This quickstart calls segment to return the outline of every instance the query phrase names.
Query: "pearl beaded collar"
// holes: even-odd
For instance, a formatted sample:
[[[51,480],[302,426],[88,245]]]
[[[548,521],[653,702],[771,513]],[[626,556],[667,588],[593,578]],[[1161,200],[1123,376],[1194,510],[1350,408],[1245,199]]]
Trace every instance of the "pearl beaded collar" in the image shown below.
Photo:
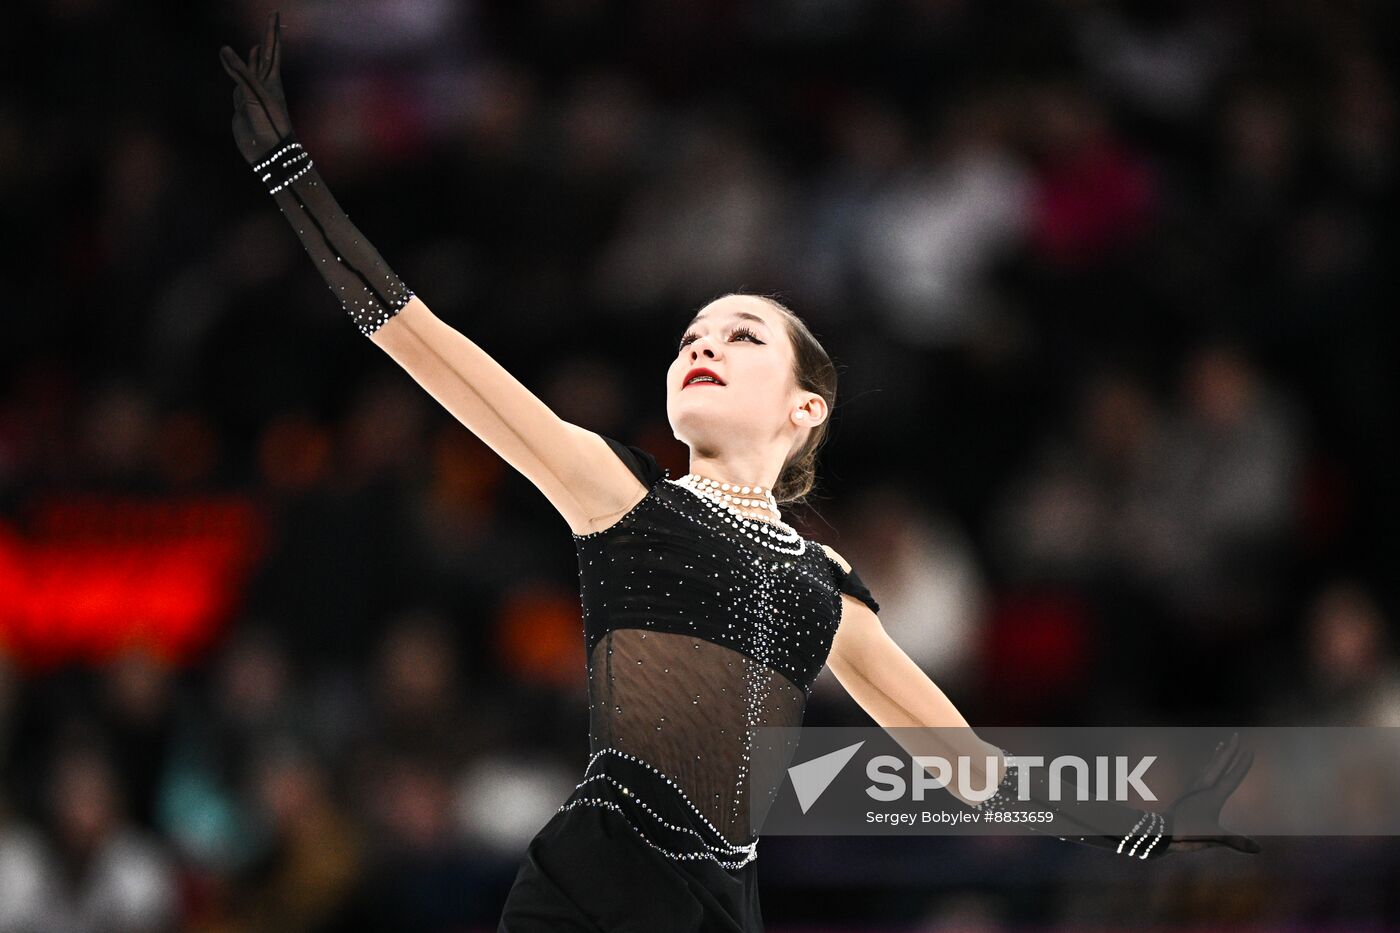
[[[783,553],[799,555],[805,552],[806,541],[798,532],[778,517],[776,502],[770,490],[763,490],[763,487],[723,483],[689,473],[672,482],[691,492],[720,514],[727,523],[735,526],[739,533],[757,542],[761,542]],[[758,520],[747,515],[736,506],[736,502],[743,506],[754,502],[762,509],[772,509],[773,521]],[[754,495],[766,497],[754,500]]]
[[[696,489],[711,497],[737,507],[756,508],[771,511],[775,520],[778,516],[778,512],[776,500],[771,491],[757,485],[749,486],[718,481],[687,472],[678,482]]]

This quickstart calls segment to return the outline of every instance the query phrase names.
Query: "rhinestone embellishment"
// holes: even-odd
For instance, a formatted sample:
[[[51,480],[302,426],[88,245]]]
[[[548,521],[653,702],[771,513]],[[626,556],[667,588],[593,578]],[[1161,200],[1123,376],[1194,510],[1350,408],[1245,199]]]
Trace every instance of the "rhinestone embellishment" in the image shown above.
[[[1159,813],[1143,812],[1131,830],[1121,838],[1116,848],[1116,853],[1143,860],[1147,859],[1152,850],[1163,837],[1167,820]],[[1016,790],[1018,766],[1010,763],[992,796],[976,805],[973,809],[981,812],[1009,810],[1012,802],[1019,799]],[[1151,842],[1138,854],[1139,847],[1151,837]],[[1125,853],[1124,849],[1131,840],[1133,844]],[[1003,756],[1009,758],[1010,754],[1003,749]]]
[[[772,522],[751,519],[729,503],[717,498],[698,485],[685,482],[683,477],[678,481],[666,481],[687,491],[703,502],[728,525],[750,540],[761,543],[779,552],[796,556],[805,553],[807,542],[796,530],[776,517]]]
[[[840,573],[825,552],[771,512],[749,519],[732,502],[764,495],[752,487],[697,484],[633,470],[647,486],[647,493],[604,529],[574,536],[579,566],[592,754],[582,779],[558,811],[608,810],[624,818],[647,847],[668,858],[737,869],[755,861],[758,826],[750,823],[774,788],[753,784],[756,731],[765,726],[797,726],[840,619]]]
[[[679,784],[664,772],[639,757],[612,747],[604,747],[593,754],[585,770],[585,777],[574,788],[581,791],[590,782],[604,780],[616,787],[626,796],[634,798],[645,813],[666,829],[694,836],[702,847],[701,851],[679,852],[664,848],[656,843],[640,827],[632,826],[650,846],[668,857],[681,860],[712,859],[723,867],[733,869],[741,868],[756,858],[758,840],[745,844],[737,844],[724,841],[723,835],[689,798]],[[606,773],[590,774],[598,760],[605,754],[615,755],[645,768],[671,788],[686,807],[722,842],[709,844],[697,830],[671,823],[630,788]],[[598,806],[615,811],[626,817],[626,812],[613,801],[598,797],[575,797],[558,808],[558,812],[566,812],[578,806]]]

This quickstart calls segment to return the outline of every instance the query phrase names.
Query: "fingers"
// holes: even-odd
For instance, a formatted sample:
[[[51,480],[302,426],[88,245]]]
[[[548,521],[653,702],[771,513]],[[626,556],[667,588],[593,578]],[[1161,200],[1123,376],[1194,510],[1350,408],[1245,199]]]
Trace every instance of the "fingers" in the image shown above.
[[[1201,776],[1201,783],[1206,786],[1211,786],[1217,783],[1228,770],[1238,753],[1239,737],[1237,732],[1219,744]]]
[[[1233,732],[1222,744],[1222,753],[1228,761],[1233,761],[1241,746],[1240,737],[1238,732]]]
[[[248,67],[236,53],[227,45],[220,50],[220,60],[226,72],[235,82],[233,103],[236,114],[255,104],[265,109],[261,87],[257,80],[248,72]]]
[[[1214,795],[1223,800],[1238,784],[1243,775],[1241,767],[1245,773],[1252,763],[1252,753],[1237,747],[1227,760],[1223,752],[1217,752],[1217,757],[1213,759],[1207,773],[1203,773],[1200,787],[1212,791]],[[1227,784],[1229,780],[1234,780],[1234,784]]]
[[[1237,755],[1236,759],[1222,777],[1218,788],[1222,793],[1222,799],[1229,797],[1243,780],[1251,767],[1254,757],[1253,751],[1246,751]]]
[[[232,78],[246,89],[252,79],[244,62],[229,46],[225,45],[220,49],[220,61],[226,72]]]
[[[219,57],[221,65],[226,72],[231,78],[238,79],[237,73],[231,62],[237,61],[237,57],[230,47],[226,45],[219,50]]]
[[[273,13],[272,46],[272,73],[276,76],[281,73],[281,13]]]
[[[265,36],[263,44],[264,54],[263,69],[258,73],[265,80],[278,73],[280,66],[280,44],[278,35],[280,27],[280,13],[275,11],[269,17],[265,32]]]

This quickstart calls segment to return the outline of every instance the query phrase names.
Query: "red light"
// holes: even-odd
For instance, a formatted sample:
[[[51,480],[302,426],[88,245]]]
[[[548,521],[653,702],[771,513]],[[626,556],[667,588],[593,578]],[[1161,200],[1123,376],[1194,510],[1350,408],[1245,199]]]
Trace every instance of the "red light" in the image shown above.
[[[262,550],[265,523],[252,502],[241,498],[212,498],[176,500],[119,500],[94,497],[51,503],[36,511],[31,534],[23,536],[13,527],[0,522],[0,646],[25,666],[42,667],[74,662],[100,663],[132,647],[142,647],[173,663],[187,662],[200,654],[235,610],[247,575]]]

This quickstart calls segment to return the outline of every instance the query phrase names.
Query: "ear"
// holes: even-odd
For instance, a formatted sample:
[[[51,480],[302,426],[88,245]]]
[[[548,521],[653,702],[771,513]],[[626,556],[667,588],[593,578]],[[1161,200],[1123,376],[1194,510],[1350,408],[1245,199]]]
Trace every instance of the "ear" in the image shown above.
[[[823,423],[829,415],[829,410],[825,401],[821,396],[814,393],[804,393],[789,413],[789,420],[798,427],[815,427]]]

